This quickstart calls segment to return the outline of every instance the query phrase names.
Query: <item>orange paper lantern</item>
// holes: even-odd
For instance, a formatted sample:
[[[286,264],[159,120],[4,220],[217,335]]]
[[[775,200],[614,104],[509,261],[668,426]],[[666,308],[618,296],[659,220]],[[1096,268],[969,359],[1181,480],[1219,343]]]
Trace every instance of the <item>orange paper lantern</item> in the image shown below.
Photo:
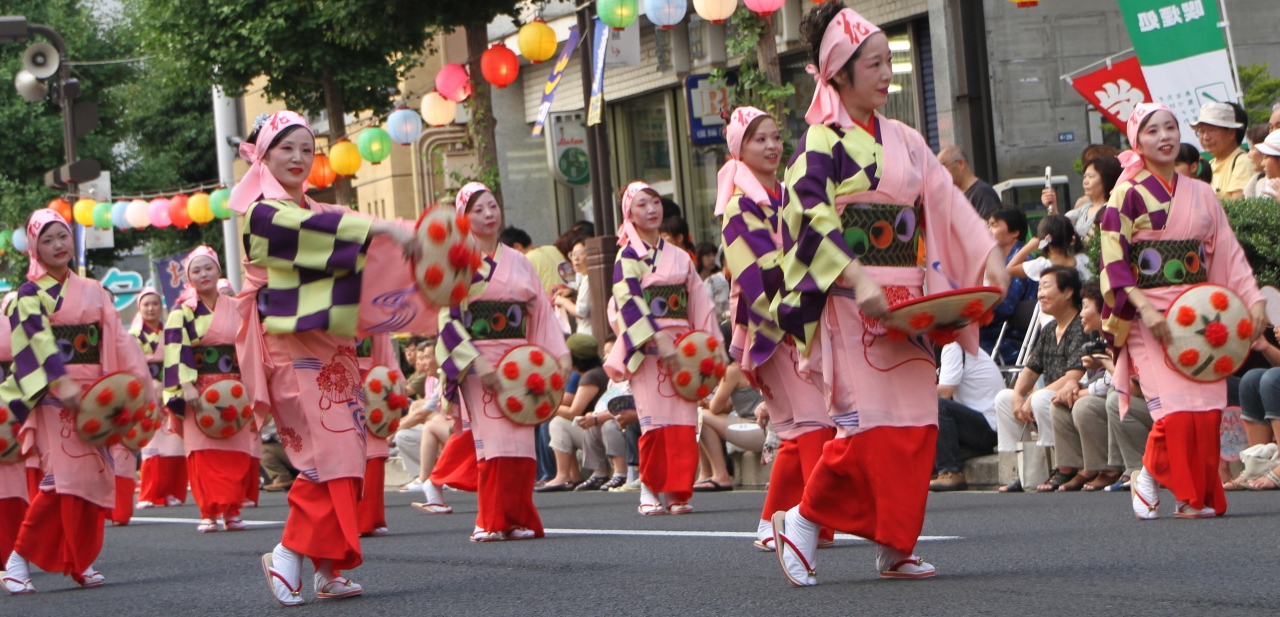
[[[321,190],[325,189],[334,183],[337,176],[330,163],[329,157],[322,153],[316,153],[313,161],[313,165],[308,176],[308,183],[314,188]]]
[[[66,200],[62,198],[56,198],[48,203],[47,207],[55,211],[69,224],[70,224],[73,218],[73,213],[71,204]]]

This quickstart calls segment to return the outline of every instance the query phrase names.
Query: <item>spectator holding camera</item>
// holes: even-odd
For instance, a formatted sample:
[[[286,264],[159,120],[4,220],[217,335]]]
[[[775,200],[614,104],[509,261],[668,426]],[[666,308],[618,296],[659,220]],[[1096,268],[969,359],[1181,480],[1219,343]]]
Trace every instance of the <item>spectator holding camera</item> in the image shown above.
[[[1038,446],[1054,447],[1052,415],[1054,405],[1069,409],[1078,397],[1084,370],[1080,352],[1087,341],[1080,317],[1081,299],[1081,280],[1076,268],[1054,265],[1043,271],[1039,279],[1038,297],[1042,310],[1051,320],[1043,326],[1027,364],[1019,373],[1014,388],[1001,391],[996,398],[998,452],[1015,452],[1017,443],[1026,438],[1030,424],[1035,424],[1039,432]],[[1055,490],[1073,477],[1058,470],[1048,482],[1036,489]],[[1024,489],[1018,479],[1009,485],[1001,488],[1001,492],[1019,492]],[[1034,390],[1035,384],[1042,375],[1046,384],[1042,389]]]

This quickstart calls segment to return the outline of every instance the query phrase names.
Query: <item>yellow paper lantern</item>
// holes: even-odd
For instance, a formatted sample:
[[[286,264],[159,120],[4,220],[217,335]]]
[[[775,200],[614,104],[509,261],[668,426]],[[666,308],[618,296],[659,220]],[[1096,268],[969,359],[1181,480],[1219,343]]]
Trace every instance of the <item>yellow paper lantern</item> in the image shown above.
[[[329,155],[330,164],[335,173],[341,176],[353,176],[359,169],[363,161],[357,146],[344,138],[333,145],[330,150]]]
[[[187,213],[191,220],[196,223],[202,225],[211,221],[214,217],[210,202],[210,196],[206,193],[202,191],[191,195],[187,202]]]
[[[421,114],[425,122],[431,126],[436,127],[444,126],[453,123],[456,118],[457,104],[446,99],[436,91],[431,91],[422,98],[421,107]]]
[[[541,19],[537,19],[519,29],[517,42],[522,56],[534,64],[538,64],[551,58],[555,55],[557,48],[557,42],[554,30]]]
[[[97,203],[92,199],[84,198],[75,202],[73,209],[73,218],[76,223],[85,226],[93,226],[93,211]]]
[[[738,4],[737,0],[693,0],[694,8],[698,15],[714,24],[722,23],[730,17],[736,9]]]

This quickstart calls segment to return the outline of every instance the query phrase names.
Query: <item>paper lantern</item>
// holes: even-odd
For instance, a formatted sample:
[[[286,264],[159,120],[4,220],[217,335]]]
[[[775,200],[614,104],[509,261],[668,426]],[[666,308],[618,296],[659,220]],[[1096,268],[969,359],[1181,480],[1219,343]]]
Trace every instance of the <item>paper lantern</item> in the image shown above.
[[[455,103],[446,99],[435,90],[426,94],[422,99],[420,110],[424,120],[429,126],[440,127],[453,123],[456,118],[457,107]]]
[[[340,140],[331,147],[329,154],[330,164],[335,173],[341,176],[352,176],[358,171],[363,161],[359,149],[346,138]]]
[[[1015,4],[1017,8],[1024,8],[1037,7],[1039,4],[1038,0],[1008,0]]]
[[[76,201],[72,208],[74,222],[84,226],[90,226],[93,222],[92,215],[93,209],[96,205],[95,200],[84,198]]]
[[[169,218],[173,225],[181,229],[185,229],[191,225],[193,221],[189,214],[189,198],[183,194],[178,194],[170,199],[168,209]]]
[[[114,227],[123,230],[132,229],[127,218],[127,213],[130,202],[122,200],[112,205],[111,212],[111,222]]]
[[[480,60],[481,72],[486,81],[498,88],[504,88],[514,82],[518,76],[519,70],[519,61],[515,53],[501,43],[497,43],[483,53]]]
[[[687,0],[646,0],[645,4],[646,14],[650,21],[660,29],[667,30],[671,29],[683,20],[687,12]]]
[[[21,229],[15,229],[12,234],[11,242],[15,251],[22,253],[27,252],[28,248],[27,236],[25,230]]]
[[[109,230],[112,226],[111,213],[113,205],[109,202],[101,202],[96,204],[92,212],[93,226],[102,230]]]
[[[202,191],[189,196],[187,204],[187,212],[193,223],[201,224],[205,224],[213,219],[214,213],[211,208],[211,198],[209,194]]]
[[[7,252],[3,247],[9,246],[12,240],[13,230],[7,229],[0,229],[0,255],[6,254]]]
[[[422,131],[422,119],[417,112],[407,108],[402,102],[389,116],[386,123],[386,129],[392,140],[399,144],[407,146],[416,142]]]
[[[47,208],[54,210],[56,212],[68,223],[72,222],[73,218],[73,213],[71,204],[67,200],[60,198],[56,198],[48,203]]]
[[[313,165],[308,176],[308,183],[314,188],[321,190],[325,189],[331,185],[337,177],[332,167],[328,156],[322,153],[316,153],[313,160]]]
[[[537,19],[519,29],[517,42],[521,55],[534,64],[538,64],[551,58],[555,55],[557,48],[557,40],[554,30],[541,19]]]
[[[128,204],[125,216],[130,228],[137,229],[144,229],[150,225],[150,219],[148,209],[148,203],[140,199],[135,199]]]
[[[638,0],[597,0],[597,10],[599,19],[606,25],[616,30],[623,30],[638,19]]]
[[[360,156],[376,166],[391,154],[392,140],[388,133],[380,127],[375,126],[361,130],[357,138],[357,146]]]
[[[148,217],[151,225],[159,229],[167,228],[171,225],[171,221],[168,210],[170,204],[169,200],[162,198],[154,198],[148,205]]]
[[[785,4],[785,0],[744,0],[745,6],[752,11],[761,15],[768,15],[780,9]]]
[[[693,0],[695,10],[700,17],[714,24],[721,24],[733,14],[737,7],[737,0]]]
[[[453,63],[445,65],[437,74],[435,80],[435,89],[445,98],[456,103],[461,103],[471,96],[472,90],[470,79],[465,67],[460,64]]]
[[[198,216],[193,212],[193,221],[202,224],[208,223],[215,218],[226,219],[230,218],[233,214],[228,207],[231,190],[226,188],[219,188],[202,201]]]

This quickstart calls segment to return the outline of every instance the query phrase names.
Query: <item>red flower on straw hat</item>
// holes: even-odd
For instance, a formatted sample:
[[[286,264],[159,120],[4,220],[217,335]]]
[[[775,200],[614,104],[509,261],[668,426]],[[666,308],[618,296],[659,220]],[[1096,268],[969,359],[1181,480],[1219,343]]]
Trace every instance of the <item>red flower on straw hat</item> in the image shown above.
[[[1206,325],[1204,332],[1205,339],[1212,347],[1220,347],[1226,344],[1229,338],[1229,332],[1226,326],[1219,321],[1215,321]]]

